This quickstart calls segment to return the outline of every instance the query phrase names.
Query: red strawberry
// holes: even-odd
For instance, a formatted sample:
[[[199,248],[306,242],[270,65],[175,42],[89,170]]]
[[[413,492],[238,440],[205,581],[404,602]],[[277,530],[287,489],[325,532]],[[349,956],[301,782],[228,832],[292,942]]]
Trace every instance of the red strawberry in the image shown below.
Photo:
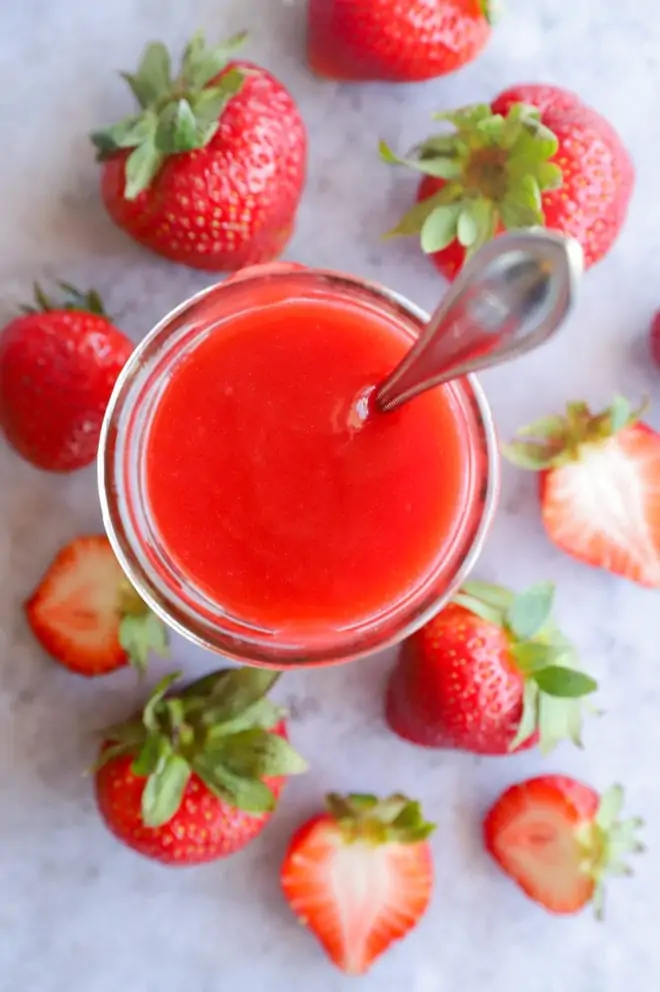
[[[624,224],[634,183],[633,164],[618,135],[607,121],[570,91],[543,85],[527,85],[506,90],[490,105],[473,105],[454,112],[437,114],[434,118],[452,124],[456,132],[434,136],[416,148],[413,158],[399,159],[382,143],[380,152],[385,161],[407,165],[423,174],[415,205],[390,234],[421,234],[421,246],[447,278],[454,278],[466,258],[501,230],[543,226],[574,238],[581,244],[587,268],[607,255]]]
[[[0,424],[9,443],[26,459],[38,468],[58,472],[71,471],[87,465],[95,459],[104,412],[117,377],[134,347],[128,338],[115,328],[105,313],[97,293],[82,294],[67,283],[58,283],[67,295],[61,304],[53,305],[37,284],[35,288],[37,308],[25,308],[24,314],[10,321],[0,333]]]
[[[266,696],[280,673],[250,668],[218,670],[175,693],[169,691],[179,673],[166,677],[155,688],[140,716],[107,730],[95,776],[96,799],[101,816],[112,833],[127,846],[146,857],[169,865],[184,866],[213,861],[242,849],[262,831],[269,820],[287,776],[306,771],[306,763],[288,743],[281,712]]]
[[[161,621],[148,609],[127,580],[105,536],[94,535],[77,538],[60,550],[25,606],[28,623],[43,648],[63,666],[81,675],[92,676],[106,674],[130,663],[140,670],[145,669],[150,649],[162,655],[167,651],[167,631]]]
[[[104,204],[113,221],[139,243],[170,260],[206,270],[221,271],[272,260],[282,251],[291,235],[305,178],[307,134],[294,100],[281,84],[265,70],[250,63],[227,61],[245,37],[241,35],[218,47],[207,48],[200,33],[187,45],[178,77],[171,79],[169,54],[161,43],[148,44],[136,76],[125,76],[141,108],[117,124],[91,135],[103,163],[101,189]]]
[[[388,685],[385,716],[392,730],[405,739],[424,746],[452,748],[490,755],[503,755],[538,743],[543,753],[550,750],[565,737],[579,746],[581,727],[580,698],[598,688],[594,680],[576,669],[571,644],[558,632],[550,616],[555,588],[543,581],[517,596],[502,588],[479,582],[467,583],[449,606],[404,643]]]
[[[427,838],[436,827],[423,819],[419,804],[397,794],[381,801],[370,795],[331,795],[326,798],[328,812],[312,818],[297,831],[290,844],[281,869],[281,882],[285,898],[302,924],[312,931],[336,966],[350,975],[363,975],[378,957],[395,941],[404,937],[419,921],[428,908],[433,886],[433,868],[431,851]]]
[[[602,916],[604,891],[603,884],[607,875],[627,875],[632,874],[624,860],[627,854],[644,850],[634,835],[643,822],[637,818],[621,822],[619,816],[623,803],[623,790],[617,785],[600,796],[590,787],[565,776],[548,775],[531,779],[510,787],[487,813],[483,827],[485,846],[504,871],[511,876],[528,896],[551,912],[559,914],[573,914],[592,901],[597,916]]]
[[[352,81],[375,80],[410,82],[429,79],[453,72],[476,58],[485,47],[491,35],[490,0],[359,0],[310,0],[308,11],[308,59],[310,67],[317,75],[331,79]]]
[[[503,453],[518,467],[540,471],[540,500],[543,523],[550,539],[562,550],[585,563],[620,575],[644,586],[660,588],[660,435],[638,419],[645,407],[634,410],[626,399],[618,396],[610,408],[593,415],[586,403],[578,402],[568,404],[565,416],[550,416],[521,429],[519,435],[522,439],[503,447]]]
[[[660,310],[654,316],[651,324],[650,335],[650,343],[651,353],[656,365],[660,366]]]

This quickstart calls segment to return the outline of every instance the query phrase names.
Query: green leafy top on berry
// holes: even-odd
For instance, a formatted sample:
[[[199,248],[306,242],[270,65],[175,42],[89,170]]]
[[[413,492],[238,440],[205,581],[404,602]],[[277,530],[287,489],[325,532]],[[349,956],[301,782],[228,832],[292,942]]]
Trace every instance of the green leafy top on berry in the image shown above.
[[[136,74],[121,73],[129,85],[141,109],[117,123],[90,135],[99,159],[103,161],[123,149],[133,149],[126,160],[126,181],[124,195],[127,200],[134,199],[149,186],[168,156],[192,151],[204,147],[216,133],[221,115],[226,105],[239,91],[243,83],[245,73],[237,67],[226,68],[233,54],[245,41],[246,35],[242,33],[217,46],[207,48],[202,31],[198,32],[186,46],[179,74],[172,79],[170,54],[161,42],[150,43],[145,50]]]
[[[184,791],[191,775],[195,773],[212,793],[229,805],[256,815],[275,809],[275,797],[263,778],[298,774],[306,771],[307,763],[280,734],[272,732],[284,714],[266,697],[280,673],[250,668],[220,670],[193,683],[178,693],[169,691],[181,673],[170,674],[156,685],[139,717],[109,728],[102,734],[107,745],[100,756],[100,765],[122,755],[131,755],[133,774],[147,779],[142,798],[142,818],[146,826],[157,827],[169,821],[180,807]]]
[[[502,447],[502,452],[506,458],[518,467],[537,471],[561,466],[579,459],[583,446],[598,444],[608,440],[614,435],[637,422],[647,409],[648,401],[643,401],[636,409],[624,396],[616,395],[610,407],[597,414],[593,414],[585,402],[572,402],[567,404],[565,416],[555,415],[544,418],[523,427],[517,433],[518,440]]]
[[[562,185],[562,170],[552,159],[558,151],[558,141],[554,133],[540,121],[540,113],[535,107],[517,103],[512,105],[506,116],[494,113],[487,104],[472,105],[453,112],[435,114],[433,118],[454,125],[454,133],[434,136],[415,148],[408,158],[398,158],[383,141],[380,145],[381,158],[387,163],[404,165],[424,174],[444,180],[442,187],[434,194],[415,205],[390,232],[388,236],[421,234],[422,249],[427,253],[440,251],[456,240],[464,247],[468,258],[503,228],[507,230],[543,226],[545,221],[541,194]]]
[[[582,869],[596,884],[593,899],[594,913],[599,920],[603,917],[604,907],[604,883],[608,875],[613,876],[629,876],[633,871],[625,861],[626,855],[641,853],[645,850],[644,846],[637,838],[637,832],[644,825],[640,817],[621,820],[619,815],[623,807],[624,793],[621,785],[614,785],[601,795],[599,806],[595,819],[590,822],[584,822],[578,829],[577,838],[583,853]]]
[[[164,658],[168,655],[169,639],[167,626],[150,609],[127,580],[123,580],[118,591],[120,619],[119,624],[119,641],[128,656],[129,662],[141,675],[146,671],[148,658],[151,651]]]
[[[20,308],[22,313],[31,314],[58,311],[73,311],[86,312],[99,316],[108,317],[99,294],[96,290],[91,290],[86,293],[80,291],[70,283],[63,281],[57,281],[56,285],[61,291],[63,295],[62,299],[54,301],[47,295],[39,283],[35,281],[33,288],[35,305],[25,305]]]
[[[326,805],[329,813],[339,826],[346,841],[351,843],[360,841],[375,845],[390,843],[417,843],[426,839],[435,829],[436,825],[424,820],[419,803],[411,800],[401,794],[394,794],[382,800],[371,794],[351,794],[344,796],[334,793],[326,795]]]
[[[568,739],[581,748],[581,699],[597,690],[597,683],[579,669],[575,652],[570,642],[561,634],[552,618],[555,589],[550,582],[540,582],[518,595],[498,586],[472,580],[464,585],[453,601],[487,622],[495,624],[507,633],[511,657],[524,679],[523,711],[517,733],[509,748],[514,749],[539,730],[539,749],[548,754],[562,739]]]

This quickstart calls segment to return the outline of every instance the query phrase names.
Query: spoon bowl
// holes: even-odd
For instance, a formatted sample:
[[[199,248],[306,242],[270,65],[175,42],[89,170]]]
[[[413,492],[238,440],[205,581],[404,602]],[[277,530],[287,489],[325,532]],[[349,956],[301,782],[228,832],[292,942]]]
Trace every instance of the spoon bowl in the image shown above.
[[[574,303],[583,266],[582,250],[577,241],[549,231],[508,232],[485,245],[468,261],[432,316],[417,342],[400,363],[375,390],[375,405],[383,412],[391,411],[425,391],[450,380],[512,360],[541,345],[559,330]]]

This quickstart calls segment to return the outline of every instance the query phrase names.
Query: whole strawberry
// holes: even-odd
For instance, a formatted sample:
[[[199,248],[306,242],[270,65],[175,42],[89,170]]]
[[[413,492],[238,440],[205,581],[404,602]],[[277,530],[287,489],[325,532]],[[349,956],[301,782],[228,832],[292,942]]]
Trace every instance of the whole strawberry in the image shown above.
[[[210,49],[199,33],[187,45],[179,74],[172,78],[169,53],[161,43],[148,44],[136,75],[125,75],[139,105],[138,111],[112,126],[91,135],[102,164],[101,192],[106,209],[115,223],[140,244],[173,261],[212,271],[235,270],[245,265],[270,261],[281,253],[292,233],[297,208],[305,180],[307,134],[294,100],[280,83],[264,69],[250,63],[229,61],[232,52],[244,41],[243,35]]]
[[[522,428],[515,442],[503,447],[503,454],[518,467],[539,471],[539,494],[543,524],[550,539],[565,552],[585,563],[614,573],[647,587],[660,588],[660,434],[639,419],[645,410],[644,404],[635,410],[625,397],[617,396],[610,407],[595,415],[584,402],[568,403],[565,416],[550,416]]]
[[[251,668],[220,670],[176,692],[171,689],[180,672],[166,677],[155,687],[140,716],[106,730],[95,776],[96,799],[101,816],[112,833],[127,846],[146,857],[173,866],[195,865],[231,855],[251,842],[267,825],[287,776],[305,771],[306,763],[288,743],[282,713],[266,696],[280,674]]]
[[[352,81],[371,80],[410,82],[429,79],[453,72],[476,58],[485,47],[491,35],[490,2],[486,0],[310,0],[308,10],[308,63],[317,75],[331,79]]]
[[[433,866],[431,850],[427,839],[436,826],[424,820],[419,804],[398,793],[381,800],[372,795],[356,794],[345,796],[331,794],[326,797],[327,811],[303,823],[292,839],[281,869],[281,883],[285,898],[300,922],[314,934],[334,964],[349,975],[363,975],[392,943],[404,937],[417,925],[430,903],[433,885]]]
[[[539,583],[517,597],[507,590],[479,582],[467,583],[449,606],[404,643],[388,684],[385,715],[392,730],[411,742],[430,747],[451,748],[489,755],[502,755],[537,744],[546,753],[567,737],[580,747],[581,722],[580,699],[597,688],[595,681],[575,668],[572,647],[557,630],[551,618],[554,590],[550,583]]]
[[[89,465],[96,457],[101,426],[105,410],[117,377],[133,349],[131,341],[111,323],[96,292],[83,294],[67,283],[58,283],[64,295],[61,302],[53,304],[39,286],[35,286],[35,307],[24,307],[24,313],[10,321],[0,332],[0,425],[7,440],[20,455],[38,468],[55,472],[68,472]]]
[[[562,775],[546,775],[515,784],[503,793],[486,815],[483,826],[485,848],[530,898],[552,913],[573,914],[592,902],[597,918],[603,917],[604,883],[608,875],[628,875],[632,872],[624,860],[628,854],[644,851],[635,837],[643,822],[636,818],[624,821],[618,819],[624,802],[621,786],[614,786],[601,795],[588,785]]]
[[[417,203],[389,234],[420,235],[422,248],[446,278],[453,279],[468,256],[502,230],[543,226],[576,239],[582,247],[587,268],[608,254],[625,220],[634,184],[634,169],[629,155],[610,123],[573,93],[556,87],[529,84],[506,90],[489,105],[475,105],[434,116],[454,126],[454,133],[438,134],[419,145],[412,158],[399,159],[382,143],[381,154],[386,162],[407,165],[424,175],[418,188]]]
[[[61,665],[77,674],[89,677],[105,675],[131,663],[139,672],[145,671],[150,651],[162,656],[167,653],[168,635],[165,626],[140,598],[124,574],[105,535],[89,535],[76,538],[59,551],[25,605],[26,618],[35,636],[46,652]]]

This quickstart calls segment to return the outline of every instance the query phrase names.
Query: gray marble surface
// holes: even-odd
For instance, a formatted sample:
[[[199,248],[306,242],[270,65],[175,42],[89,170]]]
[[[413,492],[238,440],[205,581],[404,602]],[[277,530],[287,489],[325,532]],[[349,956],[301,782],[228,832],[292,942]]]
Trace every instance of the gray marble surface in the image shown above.
[[[130,672],[90,684],[56,668],[34,645],[19,608],[51,555],[66,539],[100,524],[92,469],[62,480],[37,473],[0,445],[0,987],[3,992],[211,992],[249,988],[255,992],[339,991],[351,983],[327,963],[313,939],[297,927],[279,896],[277,869],[290,832],[329,789],[410,790],[441,824],[433,840],[438,878],[432,909],[417,931],[361,981],[364,992],[475,992],[530,988],[537,992],[613,992],[657,986],[660,969],[658,927],[660,787],[656,761],[660,746],[659,595],[582,568],[550,547],[541,530],[533,480],[506,469],[499,517],[479,568],[481,577],[519,586],[545,577],[557,581],[560,617],[590,669],[600,677],[606,716],[589,722],[584,753],[562,748],[546,763],[535,753],[499,760],[417,750],[386,732],[380,706],[389,659],[379,657],[336,670],[288,675],[280,691],[292,709],[292,736],[313,763],[313,774],[290,784],[279,814],[259,840],[240,856],[199,869],[167,872],[115,844],[95,815],[86,767],[94,753],[95,730],[129,710],[138,694]],[[380,137],[402,150],[426,133],[431,110],[489,97],[513,82],[545,80],[568,85],[606,114],[622,134],[637,162],[638,186],[626,228],[609,259],[589,274],[569,331],[543,352],[484,378],[503,435],[517,425],[579,396],[604,404],[615,388],[657,400],[650,419],[660,427],[660,376],[649,363],[644,336],[650,315],[659,302],[660,17],[656,0],[605,3],[601,0],[508,0],[496,36],[481,60],[454,77],[412,87],[341,86],[312,79],[302,63],[304,0],[116,0],[111,4],[67,0],[24,0],[0,5],[2,315],[29,293],[32,279],[56,276],[100,288],[121,325],[137,339],[171,306],[212,281],[208,276],[160,262],[126,240],[106,219],[97,197],[97,172],[86,136],[89,129],[126,113],[130,102],[115,69],[133,67],[145,40],[159,36],[176,48],[199,25],[217,37],[249,26],[252,56],[279,74],[298,98],[312,138],[309,182],[288,256],[308,263],[343,268],[378,279],[430,308],[443,290],[437,275],[412,242],[384,243],[378,239],[412,198],[414,178],[381,165],[374,150]],[[600,926],[589,916],[555,920],[524,899],[479,850],[479,815],[504,785],[543,768],[570,771],[602,788],[615,779],[626,783],[630,809],[645,816],[650,850],[634,879],[611,885],[608,921]],[[214,660],[177,641],[175,660],[192,673],[207,669]]]

